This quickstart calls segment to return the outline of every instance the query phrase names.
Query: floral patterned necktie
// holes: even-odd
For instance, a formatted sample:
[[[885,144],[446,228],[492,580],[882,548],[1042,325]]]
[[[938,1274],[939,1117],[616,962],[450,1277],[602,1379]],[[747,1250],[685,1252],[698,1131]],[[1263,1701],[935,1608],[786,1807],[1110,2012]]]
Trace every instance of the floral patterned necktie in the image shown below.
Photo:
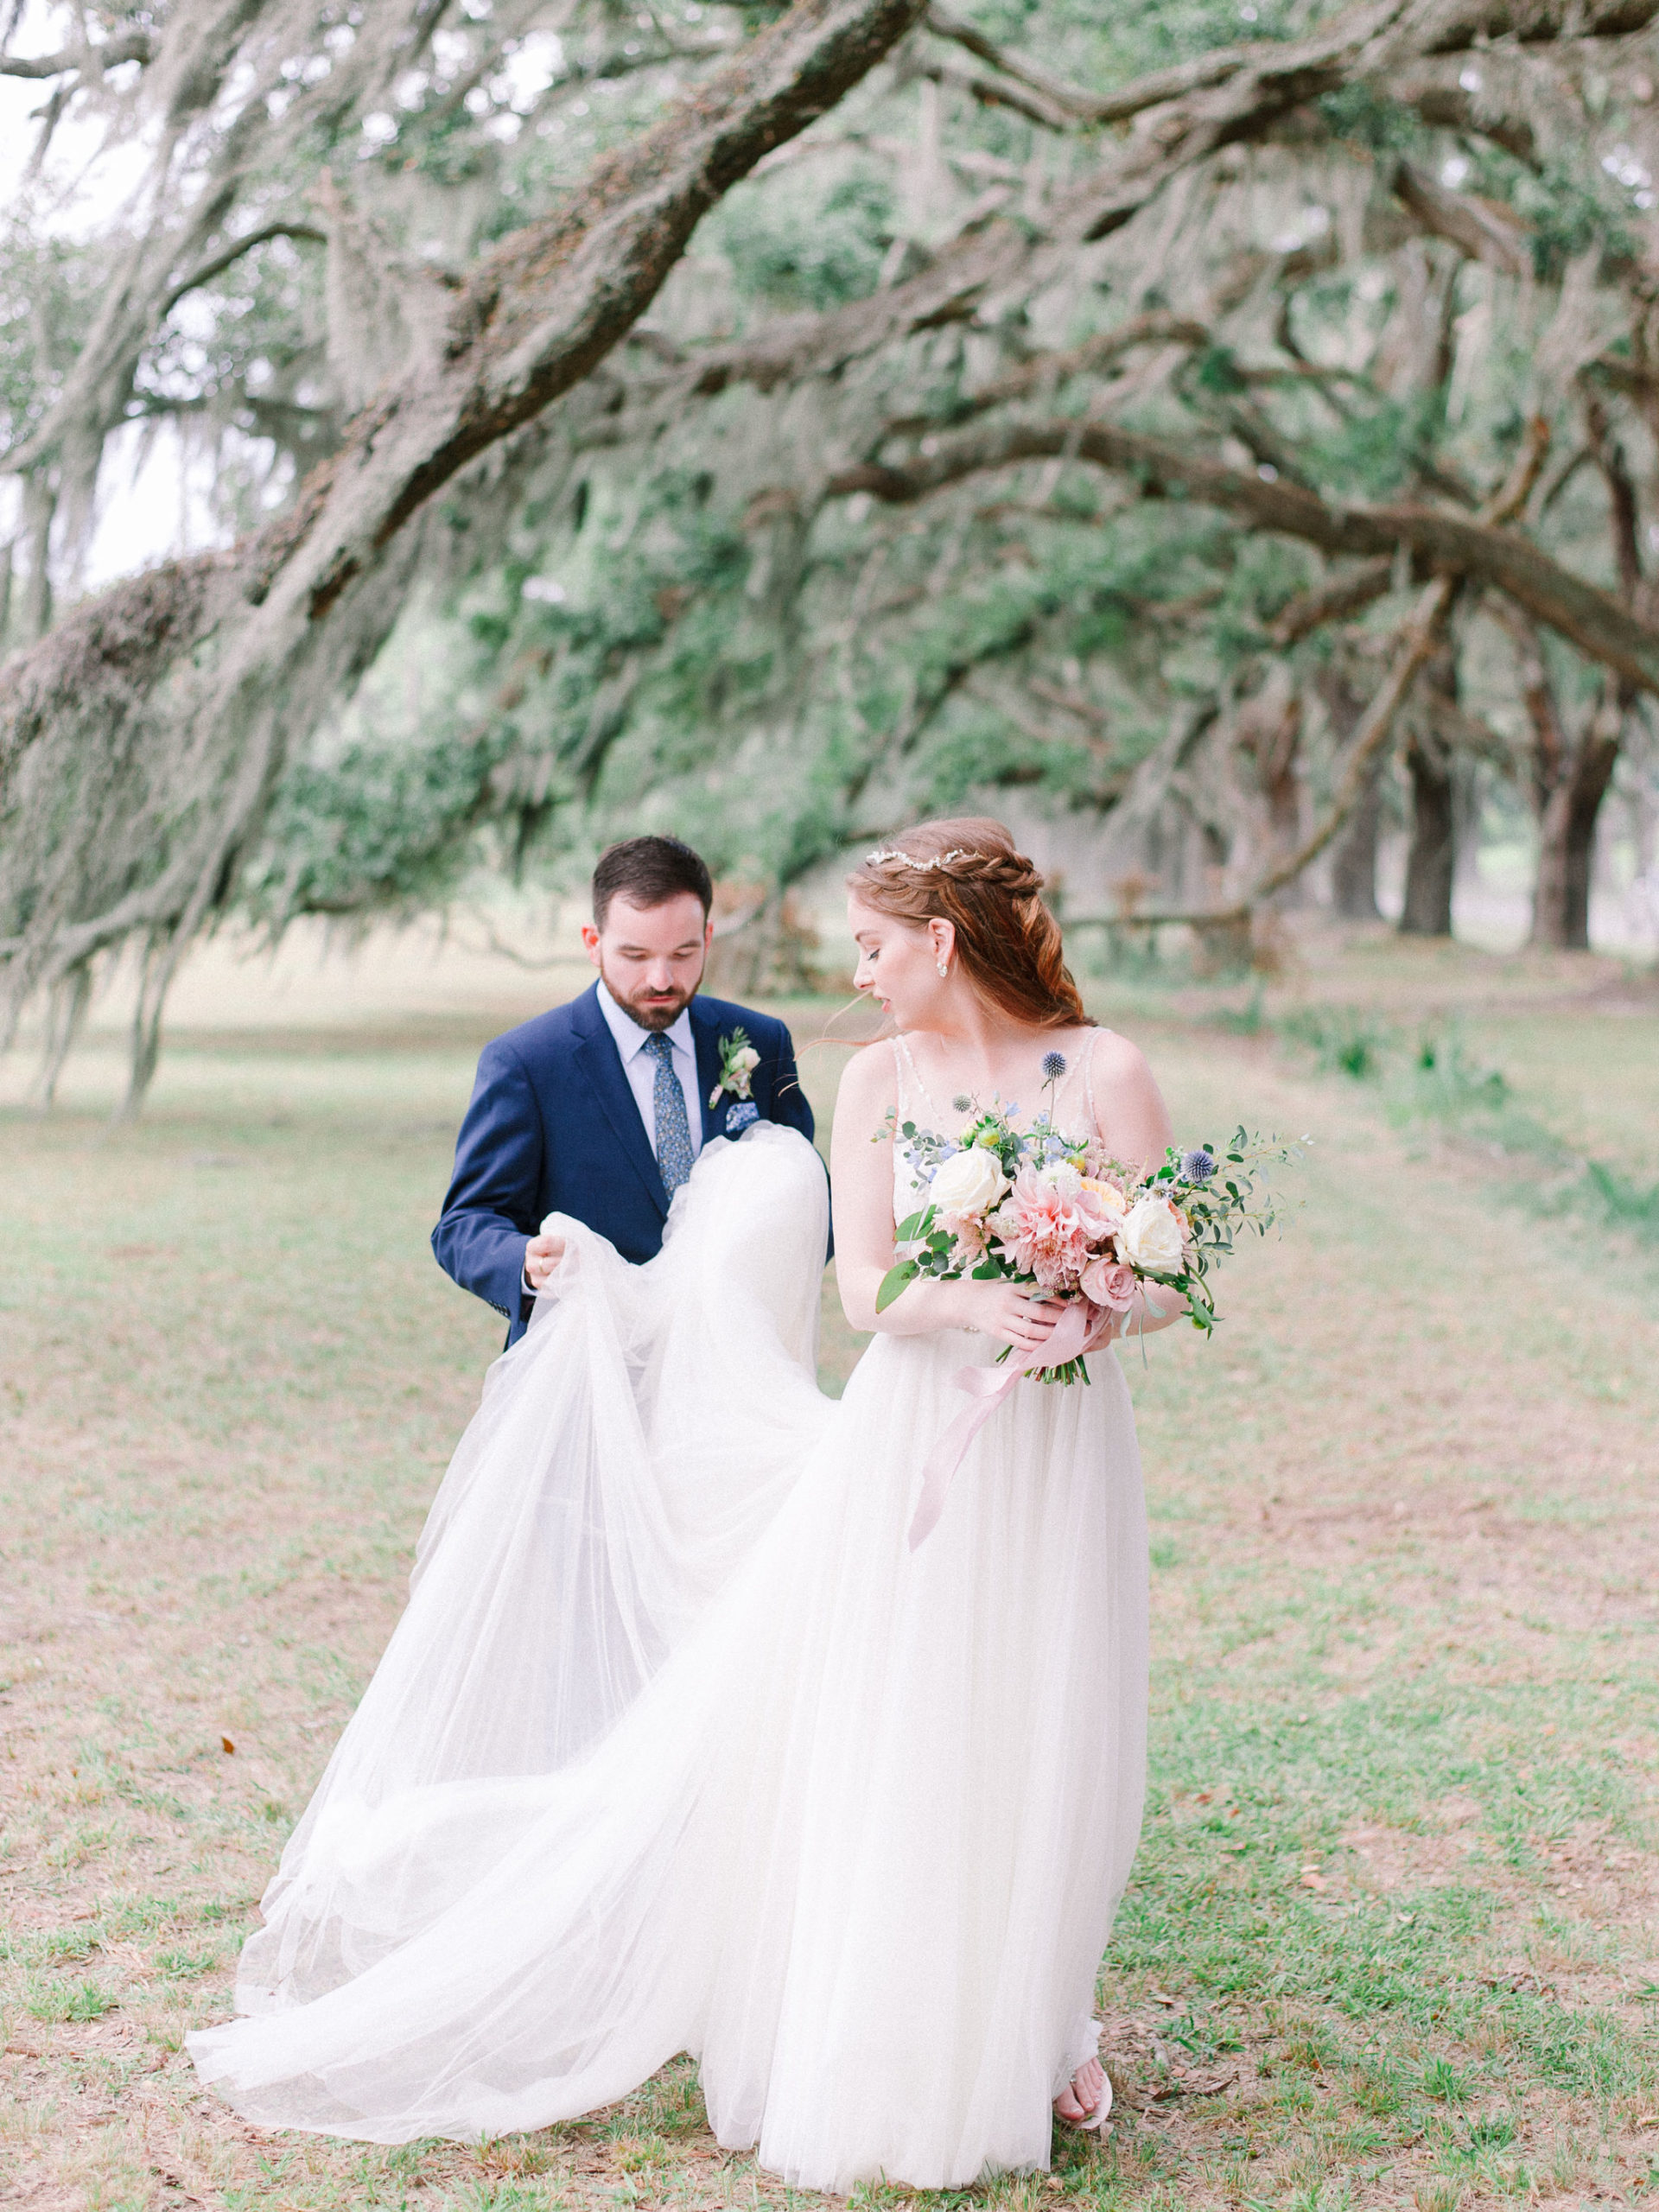
[[[656,1062],[653,1091],[654,1149],[661,1179],[670,1198],[691,1176],[694,1158],[683,1089],[672,1064],[672,1046],[667,1034],[658,1032],[647,1037],[644,1049]]]

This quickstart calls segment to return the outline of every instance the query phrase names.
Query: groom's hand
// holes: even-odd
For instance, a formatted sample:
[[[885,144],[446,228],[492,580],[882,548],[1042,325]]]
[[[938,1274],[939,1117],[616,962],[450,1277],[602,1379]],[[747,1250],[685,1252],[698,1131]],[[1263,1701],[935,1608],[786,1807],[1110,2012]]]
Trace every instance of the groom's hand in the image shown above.
[[[526,1247],[524,1269],[525,1280],[533,1291],[539,1292],[546,1287],[563,1257],[567,1242],[563,1237],[543,1233],[530,1240]]]

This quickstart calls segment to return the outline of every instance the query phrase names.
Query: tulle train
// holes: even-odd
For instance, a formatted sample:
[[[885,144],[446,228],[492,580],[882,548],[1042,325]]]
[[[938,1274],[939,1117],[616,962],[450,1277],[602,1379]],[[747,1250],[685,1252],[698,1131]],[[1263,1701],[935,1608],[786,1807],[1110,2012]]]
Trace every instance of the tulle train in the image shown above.
[[[707,1149],[676,1205],[661,1257],[635,1269],[585,1228],[525,1338],[496,1365],[423,1536],[410,1607],[287,1852],[243,1962],[238,2022],[189,2038],[198,2069],[253,2121],[386,2141],[532,2129],[613,2101],[683,2049],[696,2055],[713,2130],[796,2185],[841,2191],[879,2176],[925,2188],[966,2185],[986,2170],[1047,2164],[1051,2098],[1092,2045],[1093,1982],[1140,1829],[1144,1755],[1147,1552],[1132,1418],[1115,1357],[1090,1356],[1091,1387],[1022,1384],[971,1447],[936,1532],[913,1556],[904,1541],[922,1461],[961,1401],[949,1378],[991,1348],[969,1336],[875,1339],[837,1405],[812,1380],[825,1187],[817,1155],[794,1134],[766,1123]]]

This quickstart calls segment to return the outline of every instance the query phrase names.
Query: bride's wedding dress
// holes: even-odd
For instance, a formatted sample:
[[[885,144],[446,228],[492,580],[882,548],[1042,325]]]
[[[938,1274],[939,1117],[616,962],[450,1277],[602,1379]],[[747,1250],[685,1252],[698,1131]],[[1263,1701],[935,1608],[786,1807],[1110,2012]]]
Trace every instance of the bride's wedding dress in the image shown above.
[[[531,2130],[621,2097],[682,2050],[696,2056],[714,2133],[797,2185],[840,2192],[879,2176],[927,2188],[969,2184],[985,2169],[1047,2165],[1052,2097],[1094,2048],[1093,1985],[1141,1818],[1147,1643],[1145,1535],[1131,1408],[1115,1355],[1090,1355],[1092,1387],[1021,1383],[972,1445],[935,1532],[913,1554],[906,1542],[923,1462],[963,1400],[950,1377],[995,1348],[967,1333],[875,1337],[837,1403],[817,1390],[814,1357],[827,1195],[820,1161],[800,1135],[765,1122],[703,1151],[656,1261],[633,1268],[581,1224],[524,1339],[495,1365],[423,1534],[409,1607],[283,1857],[240,1967],[238,2021],[189,2037],[198,2070],[252,2121],[388,2142]],[[901,1164],[899,1215],[916,1203]]]

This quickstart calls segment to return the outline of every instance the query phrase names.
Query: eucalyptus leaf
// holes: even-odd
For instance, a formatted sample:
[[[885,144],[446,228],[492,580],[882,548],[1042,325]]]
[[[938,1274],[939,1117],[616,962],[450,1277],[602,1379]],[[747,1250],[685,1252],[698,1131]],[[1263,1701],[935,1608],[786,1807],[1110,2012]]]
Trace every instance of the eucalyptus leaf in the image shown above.
[[[913,1262],[905,1262],[896,1265],[885,1274],[878,1289],[876,1302],[877,1314],[884,1313],[898,1298],[911,1281],[916,1279],[920,1271]]]

